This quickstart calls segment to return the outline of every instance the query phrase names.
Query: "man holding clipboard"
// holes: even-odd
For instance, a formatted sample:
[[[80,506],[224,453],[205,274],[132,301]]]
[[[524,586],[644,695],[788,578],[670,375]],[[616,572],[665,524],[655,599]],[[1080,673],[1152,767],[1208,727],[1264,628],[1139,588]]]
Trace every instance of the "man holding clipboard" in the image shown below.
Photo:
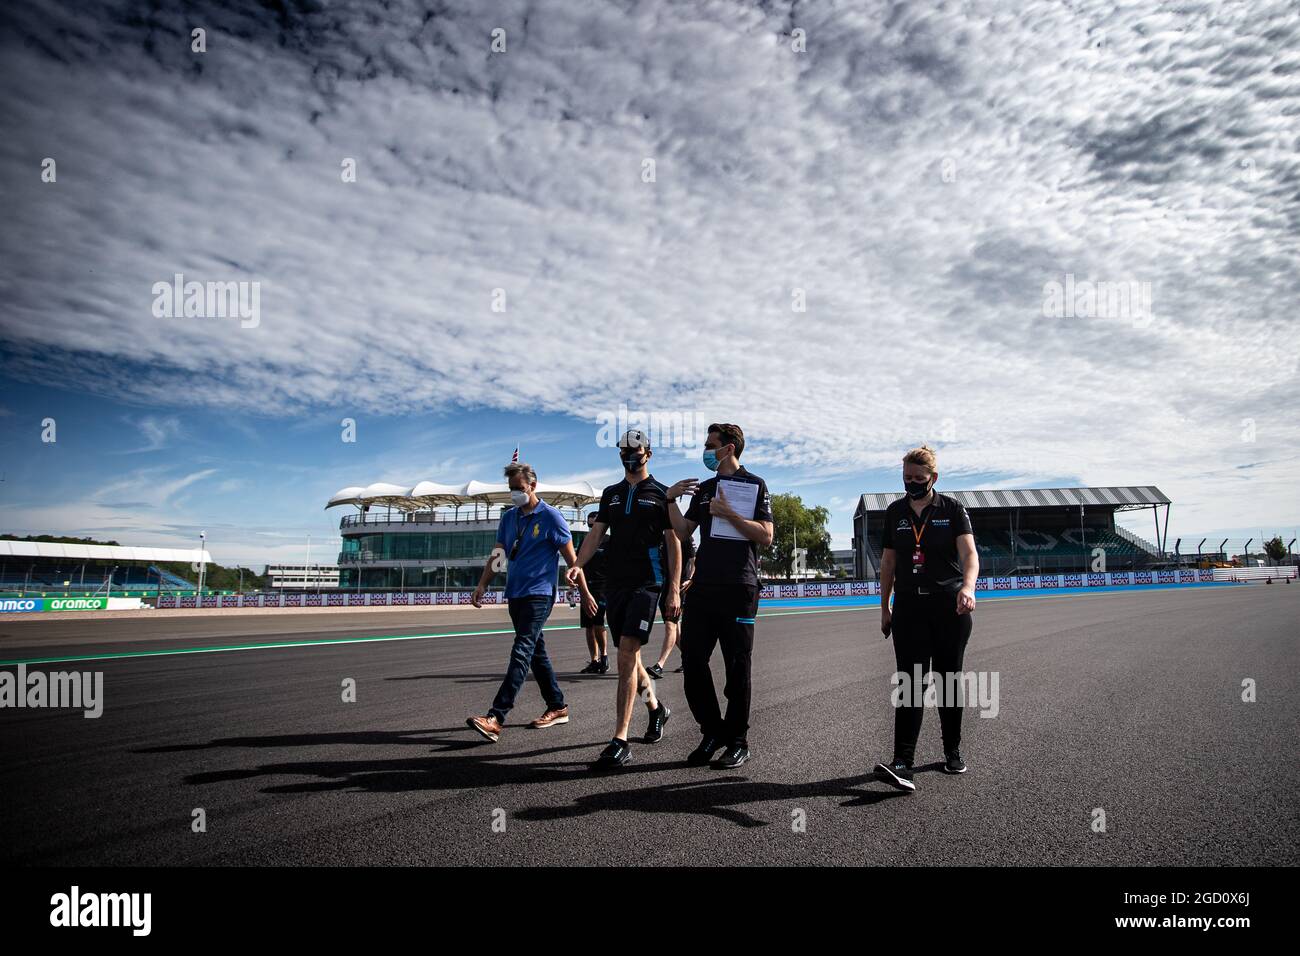
[[[683,479],[667,490],[670,503],[685,494],[693,497],[684,517],[675,503],[668,510],[678,537],[686,540],[699,527],[701,531],[691,588],[684,597],[681,645],[685,695],[702,733],[701,743],[688,757],[689,765],[707,765],[718,750],[726,749],[716,765],[724,769],[736,768],[750,758],[747,735],[750,707],[752,647],[759,592],[758,552],[772,543],[773,529],[770,495],[763,479],[750,473],[737,462],[745,445],[741,427],[725,423],[709,425],[702,462],[718,475],[707,480]],[[725,662],[727,708],[725,718],[720,710],[708,662],[715,646],[720,646]]]

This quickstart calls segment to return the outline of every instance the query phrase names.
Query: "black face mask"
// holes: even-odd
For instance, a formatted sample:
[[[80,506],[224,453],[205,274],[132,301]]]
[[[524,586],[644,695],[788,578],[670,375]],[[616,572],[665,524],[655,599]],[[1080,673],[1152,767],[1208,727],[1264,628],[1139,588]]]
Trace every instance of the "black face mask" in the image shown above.
[[[931,485],[930,481],[922,482],[909,482],[905,481],[904,484],[906,492],[911,499],[920,499],[926,496],[929,492]]]
[[[639,471],[645,463],[645,459],[640,452],[635,452],[630,454],[620,454],[621,461],[626,471],[631,472]]]

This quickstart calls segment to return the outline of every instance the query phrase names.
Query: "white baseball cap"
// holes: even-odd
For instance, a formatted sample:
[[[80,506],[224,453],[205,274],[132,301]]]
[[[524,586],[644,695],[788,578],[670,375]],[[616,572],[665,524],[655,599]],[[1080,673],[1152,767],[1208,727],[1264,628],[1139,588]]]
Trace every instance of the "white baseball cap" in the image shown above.
[[[650,442],[648,436],[640,430],[636,429],[630,429],[621,437],[618,444],[620,448],[639,448],[650,449]]]

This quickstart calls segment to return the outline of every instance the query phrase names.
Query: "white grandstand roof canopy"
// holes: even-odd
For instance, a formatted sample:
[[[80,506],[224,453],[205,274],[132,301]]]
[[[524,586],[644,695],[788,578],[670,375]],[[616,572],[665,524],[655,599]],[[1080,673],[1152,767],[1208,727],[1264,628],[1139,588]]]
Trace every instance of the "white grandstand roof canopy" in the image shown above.
[[[1081,487],[1046,489],[1011,489],[963,491],[950,491],[940,488],[939,492],[955,499],[969,510],[979,508],[1027,508],[1073,506],[1114,507],[1118,509],[1145,507],[1170,504],[1170,500],[1154,486],[1118,486],[1114,487]],[[890,503],[904,496],[901,492],[862,494],[856,513],[884,511]]]
[[[212,559],[206,550],[190,549],[173,549],[39,542],[0,540],[0,557],[25,557],[58,558],[73,560],[112,560],[126,562],[148,562],[211,563]]]
[[[472,504],[511,505],[510,489],[506,483],[492,484],[472,480],[462,485],[449,485],[425,480],[411,487],[383,483],[343,488],[329,499],[326,509],[342,505],[367,506],[389,506],[404,511],[414,511],[439,507],[452,507]],[[538,482],[536,492],[541,499],[553,506],[568,506],[577,508],[600,501],[600,493],[589,482],[555,485]]]

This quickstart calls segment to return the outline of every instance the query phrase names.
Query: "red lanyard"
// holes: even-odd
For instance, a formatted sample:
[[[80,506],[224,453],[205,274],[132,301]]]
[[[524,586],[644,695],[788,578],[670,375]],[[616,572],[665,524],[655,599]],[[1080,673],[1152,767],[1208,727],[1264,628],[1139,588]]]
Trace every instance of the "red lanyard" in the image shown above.
[[[919,549],[922,537],[930,516],[927,512],[924,522],[923,520],[919,532],[914,523],[914,519],[908,518],[913,532],[916,546]]]

